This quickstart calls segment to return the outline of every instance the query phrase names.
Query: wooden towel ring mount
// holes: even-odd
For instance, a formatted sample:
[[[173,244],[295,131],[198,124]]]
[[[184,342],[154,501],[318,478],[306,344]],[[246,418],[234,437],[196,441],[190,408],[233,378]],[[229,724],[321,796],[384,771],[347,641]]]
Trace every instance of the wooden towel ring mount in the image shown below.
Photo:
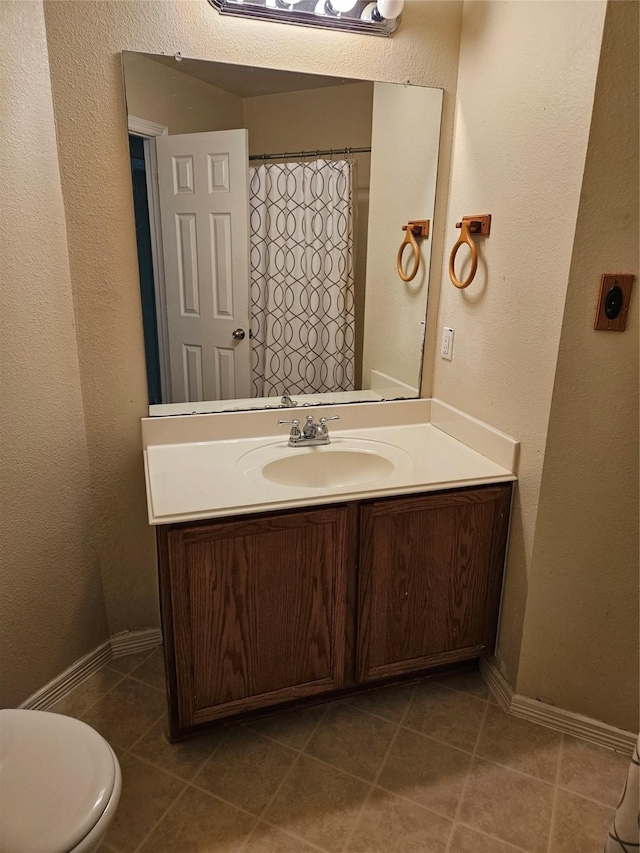
[[[452,282],[457,288],[462,289],[468,287],[473,280],[477,272],[478,256],[477,246],[472,238],[471,234],[486,236],[490,234],[491,222],[491,214],[484,215],[463,216],[461,221],[456,223],[456,227],[461,229],[460,237],[454,245],[449,258],[449,275]],[[457,277],[455,271],[455,259],[458,251],[464,243],[468,246],[470,251],[471,267],[470,272],[464,280],[460,281]]]
[[[425,238],[429,236],[430,220],[414,220],[401,227],[406,232],[405,237],[400,246],[397,257],[397,269],[399,277],[405,282],[413,281],[418,271],[420,264],[420,252],[416,237]],[[404,250],[407,245],[411,245],[413,252],[413,266],[410,272],[405,274],[402,264],[402,258]]]

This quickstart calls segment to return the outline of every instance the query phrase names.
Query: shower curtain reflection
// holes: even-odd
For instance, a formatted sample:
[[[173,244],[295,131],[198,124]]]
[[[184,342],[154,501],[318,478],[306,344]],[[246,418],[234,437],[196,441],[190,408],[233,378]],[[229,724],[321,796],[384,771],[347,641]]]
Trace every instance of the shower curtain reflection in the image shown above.
[[[350,160],[334,161],[319,159],[310,163],[293,162],[261,165],[250,169],[250,212],[252,332],[252,392],[256,397],[354,390],[354,291],[353,268],[352,164]]]

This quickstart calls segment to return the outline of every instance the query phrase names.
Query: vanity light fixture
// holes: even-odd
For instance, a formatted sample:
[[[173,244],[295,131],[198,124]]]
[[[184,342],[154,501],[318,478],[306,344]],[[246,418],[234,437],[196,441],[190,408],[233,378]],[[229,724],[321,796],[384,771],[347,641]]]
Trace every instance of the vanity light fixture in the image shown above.
[[[313,27],[334,29],[386,37],[392,35],[399,25],[404,0],[345,0],[209,0],[210,4],[221,14]]]

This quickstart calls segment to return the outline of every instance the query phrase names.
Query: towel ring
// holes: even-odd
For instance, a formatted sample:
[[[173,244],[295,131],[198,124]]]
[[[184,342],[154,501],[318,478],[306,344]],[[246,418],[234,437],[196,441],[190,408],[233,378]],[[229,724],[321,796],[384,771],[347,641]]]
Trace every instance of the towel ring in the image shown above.
[[[417,220],[415,221],[409,221],[407,225],[402,226],[405,232],[405,237],[400,246],[397,255],[397,272],[402,281],[407,282],[412,281],[417,274],[420,264],[420,251],[415,236],[425,237],[429,237],[429,220]],[[405,274],[402,264],[402,259],[404,250],[407,245],[411,245],[413,252],[413,266],[410,272]]]
[[[405,237],[400,246],[397,257],[397,269],[399,277],[405,282],[412,281],[417,274],[420,263],[420,254],[418,245],[411,228],[407,226]],[[411,246],[413,250],[413,267],[408,274],[404,273],[402,265],[402,258],[404,250],[407,245]]]
[[[458,288],[462,289],[468,287],[471,283],[476,275],[478,260],[478,254],[477,247],[470,234],[468,221],[463,219],[461,223],[461,233],[459,238],[452,248],[449,260],[449,273],[452,283]],[[462,282],[458,279],[455,273],[455,259],[458,251],[464,244],[468,245],[471,253],[471,269],[467,277]]]

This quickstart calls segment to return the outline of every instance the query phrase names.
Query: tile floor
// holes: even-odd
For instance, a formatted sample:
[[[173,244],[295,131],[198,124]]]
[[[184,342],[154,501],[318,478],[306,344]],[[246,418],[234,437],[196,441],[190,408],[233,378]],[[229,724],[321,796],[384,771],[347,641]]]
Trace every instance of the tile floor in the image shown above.
[[[111,661],[52,709],[84,720],[107,737],[120,759],[124,786],[115,822],[100,853],[307,853],[314,851],[363,853],[600,853],[626,774],[629,758],[503,714],[476,672],[438,677],[213,733],[173,747],[165,738],[164,674],[160,649]]]

